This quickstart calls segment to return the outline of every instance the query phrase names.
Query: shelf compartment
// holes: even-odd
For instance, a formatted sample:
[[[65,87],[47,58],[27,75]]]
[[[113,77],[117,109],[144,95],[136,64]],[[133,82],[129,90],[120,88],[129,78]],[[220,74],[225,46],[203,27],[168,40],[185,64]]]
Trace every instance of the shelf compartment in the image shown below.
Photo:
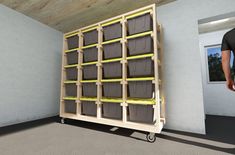
[[[72,52],[70,52],[66,54],[67,62],[68,65],[77,64],[78,64],[78,52],[76,51]]]
[[[66,80],[77,80],[77,76],[79,76],[77,74],[78,72],[77,68],[73,67],[71,68],[65,68],[66,76]]]
[[[96,116],[97,114],[97,106],[94,101],[82,101],[81,103],[82,115],[91,116]]]
[[[128,84],[128,97],[133,98],[144,98],[146,99],[153,98],[154,88],[154,83],[153,85],[152,81],[129,81]]]
[[[152,105],[148,105],[132,104],[128,104],[129,120],[135,122],[146,123],[151,124],[155,123],[153,121],[153,116],[154,110]]]
[[[113,40],[111,39],[121,38],[122,36],[122,24],[119,22],[115,22],[117,23],[114,23],[110,25],[105,26],[103,27],[104,41]]]
[[[70,84],[66,84],[65,87],[65,96],[77,96],[77,85],[72,83],[68,83]]]
[[[82,69],[83,73],[83,79],[86,80],[97,80],[97,66],[95,65],[86,65],[85,67],[84,65]]]
[[[77,112],[76,108],[77,110],[76,102],[72,100],[67,100],[65,101],[64,102],[64,111],[65,113],[76,114],[76,110]]]
[[[103,96],[103,97],[108,98],[121,98],[122,96],[122,84],[119,82],[106,82],[102,84]]]
[[[95,47],[90,47],[92,48],[87,48],[83,50],[83,61],[84,63],[97,61],[98,59],[98,49]]]
[[[121,102],[117,103],[118,102],[113,103],[115,102],[103,102],[102,105],[102,117],[107,118],[116,119],[121,120],[122,118],[122,109]]]
[[[128,34],[131,35],[140,33],[145,32],[152,31],[153,29],[153,23],[152,18],[150,14],[151,13],[145,13],[147,14],[142,14],[142,15],[131,18],[130,17],[127,21],[128,29]]]
[[[103,75],[104,79],[113,78],[111,79],[116,78],[121,78],[122,76],[122,64],[119,62],[112,62],[108,63],[104,63],[103,66]]]
[[[85,46],[93,44],[98,43],[98,33],[97,29],[93,29],[95,30],[91,30],[86,32],[83,31],[84,44]]]
[[[97,95],[97,88],[96,83],[82,83],[82,96],[91,97],[96,97]]]
[[[122,44],[119,42],[113,42],[115,43],[111,43],[109,44],[103,45],[103,56],[106,61],[106,59],[121,58],[122,56]]]
[[[129,104],[133,104],[148,105],[154,105],[156,103],[154,98],[150,99],[146,99],[134,98],[128,98],[126,102]]]
[[[153,53],[153,41],[151,36],[141,36],[141,37],[128,40],[128,56],[132,56],[146,54]]]
[[[154,76],[154,64],[152,59],[150,58],[140,58],[142,59],[137,59],[129,60],[128,63],[128,77],[150,77]]]
[[[66,38],[67,40],[68,49],[70,50],[76,48],[80,47],[79,46],[78,41],[79,43],[79,39],[78,35],[74,35]]]
[[[129,60],[138,59],[145,58],[152,57],[155,55],[152,53],[148,54],[146,54],[140,55],[130,56],[125,59]]]

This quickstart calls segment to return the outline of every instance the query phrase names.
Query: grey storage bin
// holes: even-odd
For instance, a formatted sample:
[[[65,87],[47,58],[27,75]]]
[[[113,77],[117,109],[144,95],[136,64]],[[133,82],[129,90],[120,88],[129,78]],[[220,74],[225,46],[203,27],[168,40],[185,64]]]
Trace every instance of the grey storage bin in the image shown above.
[[[94,30],[84,33],[84,43],[85,47],[87,45],[98,43],[98,31],[97,30]]]
[[[128,63],[128,77],[150,77],[154,76],[154,65],[152,60],[150,59],[152,58],[145,58],[143,59],[139,59],[129,60]]]
[[[152,124],[153,122],[153,114],[154,110],[152,106],[153,105],[140,105],[134,104],[130,104],[128,105],[129,113],[129,120],[135,122],[148,123]]]
[[[129,81],[128,84],[128,96],[132,98],[152,98],[153,96],[154,89],[154,85],[153,85],[152,81]]]
[[[151,36],[143,36],[145,37],[140,37],[128,40],[128,55],[131,56],[143,54],[149,53],[153,53],[153,42]]]
[[[73,51],[73,52],[66,53],[67,59],[67,64],[69,65],[74,64],[78,64],[78,52],[77,51]]]
[[[121,86],[120,82],[107,82],[103,83],[103,95],[104,97],[113,98],[121,98],[122,96],[122,84]]]
[[[103,46],[104,55],[104,59],[120,58],[122,57],[122,44],[119,42],[114,42],[116,43],[107,44]]]
[[[76,108],[76,102],[75,101],[65,100],[64,103],[64,111],[65,113],[69,113],[76,114],[76,110],[77,106]]]
[[[92,116],[96,116],[97,114],[97,106],[94,101],[83,101],[81,102],[82,110],[82,114],[85,115]]]
[[[75,84],[65,84],[65,92],[66,96],[77,96],[77,85]]]
[[[122,36],[122,27],[120,22],[118,23],[117,23],[110,25],[106,26],[102,29],[104,29],[104,39],[105,41],[114,39],[119,38],[123,37]]]
[[[76,67],[72,67],[70,68],[66,68],[66,80],[77,80],[77,68]]]
[[[128,20],[128,31],[129,35],[133,35],[134,34],[143,32],[150,31],[153,29],[153,22],[150,14],[144,14],[144,15],[133,18]]]
[[[69,51],[71,49],[78,48],[79,44],[78,43],[79,38],[76,34],[75,36],[70,36],[72,37],[67,38],[67,43]]]
[[[96,97],[97,95],[97,88],[96,83],[82,83],[82,96],[87,97]]]
[[[122,105],[121,107],[120,103],[111,103],[105,102],[102,104],[103,110],[103,117],[108,118],[118,119],[121,120],[122,118]]]
[[[83,52],[83,62],[88,62],[97,61],[98,59],[98,49],[95,47],[91,47],[93,48],[84,49]]]
[[[86,65],[88,66],[83,66],[83,79],[86,80],[93,80],[97,79],[97,66],[95,65]]]
[[[122,64],[118,61],[119,62],[104,63],[103,66],[103,77],[106,78],[121,78],[122,76]]]

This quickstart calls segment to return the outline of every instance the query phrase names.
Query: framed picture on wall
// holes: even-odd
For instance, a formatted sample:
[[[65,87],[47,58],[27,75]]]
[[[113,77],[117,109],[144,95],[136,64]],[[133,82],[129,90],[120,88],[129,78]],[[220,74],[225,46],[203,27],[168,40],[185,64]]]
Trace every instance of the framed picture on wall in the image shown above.
[[[226,81],[225,78],[222,68],[222,62],[221,49],[221,45],[219,44],[220,45],[215,45],[207,46],[205,47],[206,55],[207,73],[208,82],[211,83],[224,83]],[[230,59],[231,73],[234,78],[234,73],[233,68],[232,70],[234,56],[232,52],[231,55],[231,61]]]

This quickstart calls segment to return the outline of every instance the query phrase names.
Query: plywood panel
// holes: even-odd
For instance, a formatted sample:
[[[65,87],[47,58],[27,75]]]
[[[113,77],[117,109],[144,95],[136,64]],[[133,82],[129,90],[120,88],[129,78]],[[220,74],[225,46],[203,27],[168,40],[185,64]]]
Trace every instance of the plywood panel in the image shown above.
[[[33,18],[43,23],[60,31],[64,32],[68,32],[82,27],[117,15],[151,4],[156,3],[159,5],[166,4],[175,0],[0,0],[0,3],[9,7],[15,10]]]

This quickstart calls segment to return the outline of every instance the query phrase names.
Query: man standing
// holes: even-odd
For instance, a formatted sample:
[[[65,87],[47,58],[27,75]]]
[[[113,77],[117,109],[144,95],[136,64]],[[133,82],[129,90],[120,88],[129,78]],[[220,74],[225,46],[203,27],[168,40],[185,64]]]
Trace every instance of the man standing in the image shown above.
[[[230,66],[231,50],[235,55],[235,28],[225,34],[222,41],[221,52],[222,50],[222,64],[223,70],[225,75],[227,88],[233,91],[235,91],[234,79],[232,79],[231,75]],[[233,70],[235,70],[235,61],[233,61]]]

